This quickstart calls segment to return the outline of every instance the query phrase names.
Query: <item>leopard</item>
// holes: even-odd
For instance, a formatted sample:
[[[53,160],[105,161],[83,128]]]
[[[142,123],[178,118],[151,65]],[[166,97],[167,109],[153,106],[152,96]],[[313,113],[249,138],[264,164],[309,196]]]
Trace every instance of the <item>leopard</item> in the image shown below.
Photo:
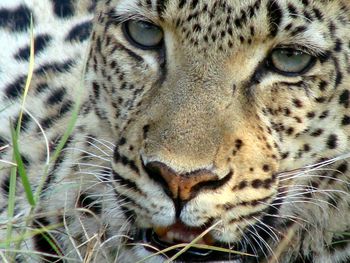
[[[346,0],[26,0],[1,0],[0,6],[0,257],[3,262],[156,262],[299,263],[345,263],[350,261],[350,27],[350,3]]]

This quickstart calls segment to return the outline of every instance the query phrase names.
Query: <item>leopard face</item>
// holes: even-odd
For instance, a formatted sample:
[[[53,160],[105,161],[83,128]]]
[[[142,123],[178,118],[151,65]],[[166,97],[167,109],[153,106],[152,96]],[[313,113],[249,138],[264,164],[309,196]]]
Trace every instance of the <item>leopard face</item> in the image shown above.
[[[95,1],[18,0],[0,2],[0,143],[0,256],[11,262],[151,262],[228,262],[232,263],[281,262],[345,263],[350,260],[350,246],[346,233],[350,232],[349,164],[350,104],[349,74],[350,38],[350,6],[347,0],[245,0],[214,1],[194,0],[117,0]],[[35,207],[29,204],[23,187],[18,178],[13,215],[8,215],[13,162],[12,143],[9,120],[18,123],[30,58],[30,13],[33,17],[35,52],[32,78],[26,99],[19,137],[20,155],[32,188],[39,193]],[[68,137],[66,129],[76,113],[78,118]],[[7,226],[13,224],[13,240],[8,240]]]
[[[92,91],[94,110],[101,121],[108,124],[118,142],[113,154],[113,184],[117,195],[127,202],[123,206],[134,222],[131,233],[145,233],[145,241],[159,247],[189,241],[193,235],[212,226],[207,238],[210,244],[239,249],[260,255],[273,254],[268,244],[275,234],[283,236],[284,226],[300,213],[298,202],[305,203],[303,214],[312,214],[318,207],[312,204],[317,197],[328,202],[326,197],[316,190],[326,181],[319,177],[307,176],[301,172],[313,165],[340,155],[348,150],[348,132],[349,82],[348,72],[349,40],[349,5],[340,1],[254,1],[112,1],[99,7],[95,22],[86,74],[87,84]],[[344,176],[347,171],[347,164],[338,162],[334,167],[334,178]],[[198,256],[195,251],[189,250],[182,260],[191,260]],[[344,189],[344,185],[324,176],[334,184],[334,189]],[[206,253],[199,261],[214,259]],[[215,255],[215,260],[228,257]]]

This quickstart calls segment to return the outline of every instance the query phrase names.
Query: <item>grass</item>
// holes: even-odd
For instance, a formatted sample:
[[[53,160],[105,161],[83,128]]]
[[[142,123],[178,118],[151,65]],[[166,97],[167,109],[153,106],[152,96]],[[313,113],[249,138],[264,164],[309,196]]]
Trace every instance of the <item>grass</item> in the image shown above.
[[[48,142],[46,138],[45,133],[40,124],[25,108],[25,103],[30,87],[35,65],[34,57],[34,46],[33,19],[31,16],[30,39],[30,50],[29,67],[24,90],[22,96],[18,122],[15,129],[11,121],[9,125],[12,139],[11,145],[4,147],[0,150],[11,147],[13,152],[12,162],[3,160],[0,162],[10,165],[10,172],[9,189],[7,209],[7,219],[6,240],[0,240],[0,257],[5,262],[14,262],[16,253],[21,253],[25,251],[20,250],[21,244],[24,240],[38,234],[43,234],[43,237],[50,243],[52,248],[60,255],[61,253],[52,240],[48,231],[57,228],[58,226],[43,227],[35,230],[29,228],[35,217],[36,209],[40,203],[40,196],[42,192],[44,184],[48,175],[49,165],[57,160],[63,148],[74,128],[77,120],[81,102],[81,95],[77,96],[69,123],[54,152],[52,157],[49,156],[48,146]],[[45,138],[47,146],[48,161],[46,162],[44,172],[39,185],[34,192],[31,186],[20,152],[20,132],[24,110],[28,113],[39,127]],[[25,225],[20,227],[20,233],[15,235],[13,230],[15,225],[15,220],[14,216],[16,199],[16,188],[18,175],[21,179],[21,184],[24,190],[28,204],[31,208],[29,212],[25,217]],[[10,104],[0,110],[0,113],[3,112],[13,104]],[[82,92],[83,82],[81,83],[79,92]],[[6,169],[4,166],[0,169]]]
[[[33,18],[31,15],[30,38],[30,53],[29,70],[26,82],[24,93],[22,97],[21,108],[17,125],[16,132],[14,129],[11,120],[10,123],[11,135],[12,139],[13,155],[13,163],[17,163],[11,169],[9,188],[8,213],[8,217],[9,219],[7,227],[7,237],[6,244],[5,248],[9,249],[10,248],[13,226],[12,228],[11,220],[13,219],[14,213],[16,193],[17,171],[21,177],[23,186],[27,196],[30,205],[34,206],[35,204],[31,187],[24,166],[23,161],[20,154],[18,143],[20,132],[21,125],[23,114],[23,110],[33,74],[34,66],[34,45],[33,22]]]

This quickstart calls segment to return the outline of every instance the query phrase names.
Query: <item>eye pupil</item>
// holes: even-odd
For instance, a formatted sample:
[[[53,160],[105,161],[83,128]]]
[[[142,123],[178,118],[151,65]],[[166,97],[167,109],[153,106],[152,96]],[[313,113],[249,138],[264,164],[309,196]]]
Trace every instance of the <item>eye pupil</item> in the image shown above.
[[[123,24],[122,28],[127,39],[132,44],[139,48],[147,50],[148,49],[156,49],[160,47],[162,43],[163,39],[163,32],[161,28],[151,23],[145,21],[129,20]]]
[[[272,51],[270,58],[270,67],[275,71],[283,75],[300,75],[306,72],[313,64],[315,60],[314,57],[302,51],[294,49],[288,48],[279,48]]]

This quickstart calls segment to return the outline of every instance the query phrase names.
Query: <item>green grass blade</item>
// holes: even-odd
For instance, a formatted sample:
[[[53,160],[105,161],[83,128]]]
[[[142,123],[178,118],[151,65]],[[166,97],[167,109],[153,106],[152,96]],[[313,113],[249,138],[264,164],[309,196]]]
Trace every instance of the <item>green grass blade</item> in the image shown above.
[[[25,191],[28,202],[31,206],[35,206],[35,202],[33,194],[29,180],[26,172],[22,158],[19,150],[18,139],[16,132],[11,122],[10,121],[11,135],[12,136],[13,152],[14,158],[17,164],[18,172],[21,178],[23,187]]]
[[[43,232],[42,235],[46,241],[47,242],[48,242],[51,247],[55,252],[58,255],[62,257],[63,255],[62,253],[53,240],[51,236],[48,232]]]
[[[10,247],[12,235],[12,221],[14,214],[15,203],[16,191],[17,171],[17,167],[15,166],[11,168],[10,178],[9,187],[8,206],[8,220],[6,238],[6,242],[5,247],[8,248]]]

